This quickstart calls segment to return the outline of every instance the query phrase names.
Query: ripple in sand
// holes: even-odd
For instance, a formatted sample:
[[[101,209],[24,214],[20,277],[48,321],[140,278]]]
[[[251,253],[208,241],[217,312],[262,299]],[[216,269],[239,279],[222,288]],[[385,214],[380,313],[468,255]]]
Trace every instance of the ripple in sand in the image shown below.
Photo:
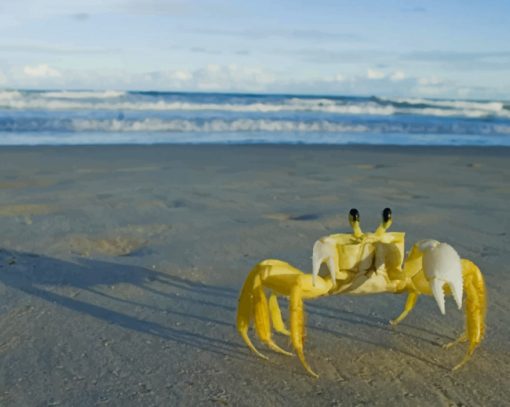
[[[164,238],[168,232],[172,229],[172,225],[148,224],[143,225],[130,225],[118,228],[110,232],[105,236],[94,237],[81,235],[69,238],[62,242],[65,247],[69,247],[69,250],[74,253],[85,256],[96,254],[111,256],[131,256],[146,253],[149,240]]]
[[[72,252],[77,253],[81,255],[88,256],[92,254],[101,254],[111,256],[125,256],[132,255],[141,250],[146,246],[147,242],[148,241],[134,238],[118,236],[109,238],[100,238],[96,239],[82,236],[78,236],[70,239],[70,248]]]
[[[54,208],[47,205],[39,204],[16,204],[12,205],[0,205],[0,216],[19,216],[42,215],[47,214],[54,211]]]
[[[54,184],[54,181],[44,180],[16,180],[14,181],[0,181],[0,189],[18,189],[29,188],[46,187]]]
[[[145,172],[151,172],[155,171],[160,170],[160,167],[156,166],[144,166],[142,167],[136,167],[120,168],[115,170],[115,172],[124,172],[129,173],[136,172],[134,173]]]

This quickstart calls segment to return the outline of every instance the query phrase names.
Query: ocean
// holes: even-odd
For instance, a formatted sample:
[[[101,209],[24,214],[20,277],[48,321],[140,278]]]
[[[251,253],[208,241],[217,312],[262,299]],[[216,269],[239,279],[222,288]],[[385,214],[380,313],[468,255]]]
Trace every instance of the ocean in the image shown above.
[[[345,144],[510,146],[510,102],[338,96],[187,93],[162,92],[78,91],[46,91],[4,90],[0,93],[0,145],[53,145],[182,143],[197,144],[242,144],[265,143],[288,144]]]

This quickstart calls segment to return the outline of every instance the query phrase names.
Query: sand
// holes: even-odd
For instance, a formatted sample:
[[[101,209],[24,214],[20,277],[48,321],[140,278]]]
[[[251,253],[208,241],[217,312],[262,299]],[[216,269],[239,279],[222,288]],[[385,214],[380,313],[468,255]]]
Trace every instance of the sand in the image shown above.
[[[276,406],[388,405],[501,406],[510,404],[509,234],[510,148],[462,148],[247,146],[115,146],[109,147],[46,147],[0,148],[0,406],[154,406],[187,405]],[[250,268],[265,257],[286,260],[305,271],[311,271],[311,245],[321,236],[348,230],[346,215],[351,206],[359,209],[365,230],[377,226],[381,210],[388,205],[394,212],[393,230],[407,232],[407,247],[419,239],[433,238],[451,243],[463,257],[476,261],[486,278],[489,295],[488,334],[468,366],[453,374],[450,369],[463,357],[464,345],[445,351],[440,345],[455,338],[463,329],[464,317],[449,298],[446,317],[441,315],[432,297],[421,297],[414,312],[399,327],[390,327],[387,321],[399,314],[405,301],[404,295],[380,295],[363,297],[335,296],[306,303],[307,318],[306,357],[321,378],[308,377],[298,360],[271,352],[255,342],[271,358],[267,362],[250,353],[234,329],[238,292]],[[287,338],[277,335],[276,342],[290,349]]]

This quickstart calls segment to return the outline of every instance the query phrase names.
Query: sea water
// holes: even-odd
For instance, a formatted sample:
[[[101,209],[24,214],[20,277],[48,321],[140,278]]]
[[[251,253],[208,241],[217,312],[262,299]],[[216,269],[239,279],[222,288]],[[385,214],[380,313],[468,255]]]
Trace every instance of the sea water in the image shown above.
[[[0,145],[53,145],[188,143],[192,144],[253,143],[423,145],[459,145],[510,146],[510,104],[502,101],[483,101],[337,96],[230,94],[153,92],[87,91],[37,91],[3,90],[0,94]]]

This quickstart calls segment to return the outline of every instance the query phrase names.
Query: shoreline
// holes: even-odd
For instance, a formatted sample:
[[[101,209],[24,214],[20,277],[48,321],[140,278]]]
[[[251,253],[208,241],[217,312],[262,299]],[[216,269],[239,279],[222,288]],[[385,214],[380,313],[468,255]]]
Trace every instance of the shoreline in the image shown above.
[[[464,151],[474,153],[478,150],[482,150],[486,152],[501,152],[501,154],[506,154],[510,153],[510,146],[480,145],[424,145],[372,144],[315,144],[293,143],[201,143],[197,144],[189,143],[166,143],[136,144],[126,143],[124,144],[77,144],[69,145],[65,144],[57,145],[50,144],[36,145],[0,145],[0,153],[4,150],[40,149],[44,150],[59,149],[114,149],[118,148],[126,150],[131,149],[177,149],[190,150],[209,149],[213,150],[230,149],[286,149],[297,150],[301,149],[314,151],[329,150],[335,150],[372,151],[376,150],[389,151],[411,152],[415,151],[420,152],[438,152],[442,150],[446,152]]]

